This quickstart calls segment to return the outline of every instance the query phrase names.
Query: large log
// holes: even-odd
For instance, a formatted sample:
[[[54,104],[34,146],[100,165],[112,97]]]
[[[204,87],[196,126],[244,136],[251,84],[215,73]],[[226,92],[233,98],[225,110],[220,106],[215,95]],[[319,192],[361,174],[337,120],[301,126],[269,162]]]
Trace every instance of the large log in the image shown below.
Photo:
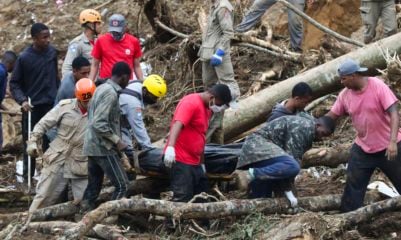
[[[385,67],[386,63],[384,58],[382,52],[388,50],[390,54],[401,53],[401,32],[390,37],[381,40],[354,51],[307,71],[286,80],[273,85],[251,96],[244,99],[239,102],[239,108],[235,110],[230,109],[226,111],[223,124],[224,126],[225,139],[229,140],[246,131],[264,122],[267,116],[270,112],[273,106],[278,102],[290,97],[293,86],[300,82],[305,82],[309,84],[315,93],[315,97],[319,97],[335,91],[341,88],[337,72],[338,66],[347,58],[351,58],[357,60],[363,65],[370,68],[378,68]]]
[[[338,166],[339,164],[347,162],[350,154],[350,149],[352,144],[343,144],[338,146],[329,148],[315,148],[311,149],[304,154],[301,163],[302,168],[307,168],[315,166],[325,166],[334,168]]]
[[[286,199],[265,199],[243,200],[234,200],[210,203],[183,203],[134,197],[132,198],[106,202],[94,210],[86,214],[78,224],[72,228],[66,230],[63,239],[78,239],[83,236],[97,224],[103,220],[107,216],[121,212],[146,213],[170,217],[175,219],[218,218],[250,214],[256,212],[261,212],[273,214],[280,213],[288,213],[290,205]],[[299,198],[299,206],[310,211],[327,211],[339,209],[341,199],[341,195],[328,195],[323,196]],[[367,196],[368,201],[375,201],[381,197],[376,192]]]

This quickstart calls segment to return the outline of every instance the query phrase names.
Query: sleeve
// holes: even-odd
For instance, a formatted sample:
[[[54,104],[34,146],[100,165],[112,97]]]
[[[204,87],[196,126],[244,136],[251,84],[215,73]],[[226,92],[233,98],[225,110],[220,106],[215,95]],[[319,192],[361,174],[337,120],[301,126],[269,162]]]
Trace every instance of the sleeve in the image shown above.
[[[55,100],[55,105],[57,105],[61,100],[66,99],[65,88],[66,83],[67,79],[63,79],[61,82],[60,86],[57,92],[57,94]]]
[[[95,43],[92,50],[91,54],[93,58],[100,60],[102,56],[102,52],[101,45],[102,38],[99,38]]]
[[[100,136],[105,139],[110,141],[115,144],[117,144],[120,139],[120,137],[114,133],[113,132],[111,126],[110,120],[109,119],[110,113],[114,105],[118,100],[116,94],[108,93],[110,94],[106,94],[103,96],[99,96],[99,100],[96,104],[98,105],[95,109],[93,117],[93,128],[99,136]]]
[[[334,114],[338,116],[342,116],[346,114],[347,114],[345,107],[344,100],[344,96],[345,94],[344,89],[338,96],[335,102],[330,111],[334,113]]]
[[[132,130],[135,138],[142,148],[152,148],[152,146],[149,135],[148,135],[144,122],[143,123],[142,109],[140,106],[130,105],[126,104],[125,107],[126,116]]]
[[[234,37],[232,14],[232,12],[227,8],[222,7],[218,12],[218,18],[220,26],[222,30],[223,34],[218,42],[217,47],[218,48],[223,49],[226,53],[230,51],[230,43],[231,39]]]
[[[382,107],[384,110],[385,111],[395,103],[398,101],[398,100],[393,92],[385,83],[380,80],[378,80],[377,83],[377,90],[378,98]]]
[[[0,71],[0,103],[4,100],[6,92],[7,84],[7,77],[5,72],[4,71]]]
[[[62,115],[60,114],[61,112],[60,110],[61,108],[59,104],[58,104],[53,108],[43,117],[40,120],[34,127],[33,131],[31,133],[33,137],[38,138],[42,137],[46,132],[55,126],[56,126],[60,119]]]
[[[135,58],[133,59],[137,59],[142,57],[142,52],[139,40],[137,39],[135,39],[134,43],[133,41],[135,52],[133,57]]]
[[[68,48],[64,61],[62,67],[62,76],[64,77],[67,73],[72,71],[72,63],[75,58],[81,55],[81,52],[79,48],[79,44],[76,42],[73,43],[72,42]]]
[[[10,90],[13,97],[20,106],[23,102],[27,100],[27,98],[22,90],[22,82],[24,77],[23,72],[22,59],[18,58],[15,64],[10,82]]]
[[[173,121],[180,121],[184,126],[184,127],[188,125],[190,122],[196,110],[195,106],[187,99],[183,99],[178,105],[175,111],[173,119],[175,120]]]

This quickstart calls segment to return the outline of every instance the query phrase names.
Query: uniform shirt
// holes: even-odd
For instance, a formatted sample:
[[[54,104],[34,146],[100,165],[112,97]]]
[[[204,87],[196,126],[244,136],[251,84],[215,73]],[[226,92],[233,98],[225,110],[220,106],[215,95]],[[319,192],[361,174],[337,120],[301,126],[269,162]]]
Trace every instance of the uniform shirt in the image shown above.
[[[176,161],[190,165],[200,165],[201,154],[203,154],[206,141],[205,138],[206,132],[208,128],[208,123],[211,116],[211,112],[208,107],[206,107],[202,100],[200,95],[196,93],[185,96],[181,99],[176,108],[170,127],[177,121],[179,121],[184,125],[180,132],[175,145]]]
[[[57,136],[50,144],[48,149],[43,156],[44,166],[44,171],[56,173],[60,167],[64,165],[64,178],[73,178],[86,177],[87,173],[87,157],[83,156],[82,151],[84,137],[87,127],[87,114],[82,114],[77,104],[77,99],[67,99],[62,101],[58,104],[41,119],[35,126],[31,136],[34,138],[39,139],[50,129],[57,126]]]
[[[139,40],[135,37],[127,33],[126,33],[121,41],[115,41],[110,33],[106,33],[106,34],[99,37],[94,46],[92,53],[93,58],[97,59],[101,62],[100,66],[100,70],[99,77],[103,79],[111,77],[111,71],[113,66],[116,62],[123,61],[127,63],[130,67],[133,73],[134,60],[141,57],[142,53]]]
[[[146,129],[143,119],[142,112],[144,108],[143,102],[139,99],[137,97],[126,94],[120,94],[119,98],[119,102],[122,114],[127,120],[129,124],[131,129],[122,126],[121,130],[123,139],[126,144],[132,149],[132,133],[136,140],[142,149],[151,148],[153,147],[149,136]],[[136,92],[142,97],[142,83],[138,81],[133,81],[125,88],[132,90]]]
[[[259,129],[246,138],[237,164],[237,168],[243,168],[250,164],[269,159],[282,156],[291,156],[300,161],[304,153],[312,147],[312,143],[315,136],[315,123],[313,119],[309,117],[295,116],[283,116],[270,122],[266,123]]]
[[[55,48],[50,45],[45,51],[41,52],[37,51],[31,46],[24,50],[17,59],[10,82],[10,89],[13,96],[17,103],[21,105],[25,101],[27,101],[27,97],[30,97],[32,105],[46,104],[53,105],[59,84],[57,58],[57,53]]]
[[[64,76],[62,80],[56,96],[55,103],[55,105],[61,101],[61,100],[66,99],[75,98],[75,80],[72,72],[69,72]]]
[[[88,156],[102,156],[113,155],[117,153],[116,145],[120,140],[120,109],[118,99],[118,93],[122,88],[110,79],[108,81],[97,88],[93,97],[92,97],[88,111],[88,129],[84,141],[84,154]]]
[[[93,48],[92,44],[83,32],[82,34],[73,39],[69,44],[69,45],[62,67],[62,74],[63,78],[65,77],[67,73],[72,72],[72,63],[75,58],[79,56],[85,57],[87,59],[91,62],[92,61],[92,57],[91,53]]]
[[[210,60],[216,50],[220,49],[224,50],[226,55],[230,53],[230,42],[234,35],[233,24],[233,7],[228,0],[217,0],[211,5],[210,12],[207,22],[207,27],[203,34],[202,39],[202,44],[199,51],[199,56],[202,61]]]
[[[361,91],[356,91],[346,88],[341,92],[331,110],[336,116],[348,115],[351,117],[353,126],[354,126],[357,132],[355,143],[363,149],[367,153],[373,153],[381,151],[388,147],[390,139],[390,116],[386,111],[389,107],[398,101],[394,94],[382,80],[374,77],[369,77],[367,86]],[[399,129],[397,137],[397,142],[401,141],[401,132]]]

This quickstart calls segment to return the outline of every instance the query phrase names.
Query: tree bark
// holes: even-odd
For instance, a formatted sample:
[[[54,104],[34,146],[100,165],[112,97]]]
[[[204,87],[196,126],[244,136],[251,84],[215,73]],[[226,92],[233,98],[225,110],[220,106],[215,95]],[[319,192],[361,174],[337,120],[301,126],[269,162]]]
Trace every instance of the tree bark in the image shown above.
[[[142,213],[146,212],[148,213],[170,217],[177,219],[220,218],[230,216],[246,215],[256,211],[272,214],[281,213],[287,213],[290,206],[286,199],[265,199],[243,200],[234,200],[210,203],[183,203],[134,197],[132,198],[106,202],[94,210],[86,214],[76,226],[65,231],[64,239],[76,239],[85,235],[90,229],[109,215],[121,212]],[[328,196],[309,197],[299,198],[299,206],[310,211],[327,211],[339,209],[341,199],[341,195],[326,195]],[[377,192],[373,194],[368,194],[367,199],[371,200],[381,199]]]
[[[338,146],[330,148],[317,148],[311,149],[304,154],[301,163],[302,168],[307,168],[315,166],[337,167],[339,164],[347,162],[350,155],[350,149],[353,144],[343,144]]]
[[[267,116],[275,104],[291,96],[291,91],[294,85],[300,82],[305,82],[309,84],[315,93],[315,97],[319,97],[340,89],[341,85],[338,77],[337,70],[338,66],[347,58],[351,58],[357,60],[364,66],[371,68],[378,68],[385,67],[386,63],[382,55],[381,48],[387,48],[390,54],[401,53],[401,40],[400,42],[401,32],[390,37],[378,41],[321,65],[286,80],[273,85],[251,96],[239,101],[239,108],[235,110],[228,109],[225,113],[223,126],[224,126],[225,139],[228,140],[264,122]]]

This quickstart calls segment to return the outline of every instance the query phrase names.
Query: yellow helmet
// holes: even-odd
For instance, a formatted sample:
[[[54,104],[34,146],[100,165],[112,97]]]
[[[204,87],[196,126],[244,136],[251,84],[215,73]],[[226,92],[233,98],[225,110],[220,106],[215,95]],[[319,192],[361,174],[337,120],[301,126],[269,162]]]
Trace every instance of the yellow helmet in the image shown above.
[[[79,20],[81,25],[86,23],[88,22],[92,23],[97,22],[102,22],[100,13],[97,11],[93,9],[85,9],[80,13]]]
[[[156,74],[151,74],[153,75],[150,75],[144,80],[143,85],[151,94],[159,98],[164,96],[166,94],[167,90],[167,86],[165,81],[161,76]]]

